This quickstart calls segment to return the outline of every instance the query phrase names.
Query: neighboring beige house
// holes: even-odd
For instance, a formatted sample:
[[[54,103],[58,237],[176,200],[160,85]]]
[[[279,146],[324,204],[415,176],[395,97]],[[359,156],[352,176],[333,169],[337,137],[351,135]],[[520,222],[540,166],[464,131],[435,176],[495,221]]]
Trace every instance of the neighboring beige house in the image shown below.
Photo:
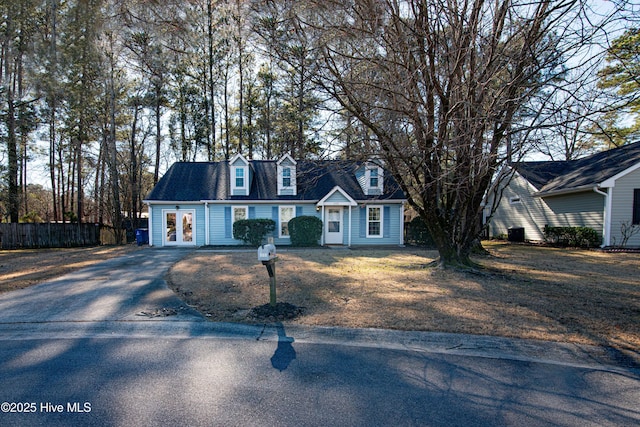
[[[514,175],[504,190],[502,198],[489,222],[489,236],[507,235],[510,228],[524,228],[525,239],[531,241],[542,241],[544,226],[581,226],[594,228],[602,237],[603,246],[619,246],[632,228],[637,231],[640,226],[640,141],[577,160],[567,161],[520,162],[511,165]],[[640,246],[640,232],[628,239],[627,246]]]

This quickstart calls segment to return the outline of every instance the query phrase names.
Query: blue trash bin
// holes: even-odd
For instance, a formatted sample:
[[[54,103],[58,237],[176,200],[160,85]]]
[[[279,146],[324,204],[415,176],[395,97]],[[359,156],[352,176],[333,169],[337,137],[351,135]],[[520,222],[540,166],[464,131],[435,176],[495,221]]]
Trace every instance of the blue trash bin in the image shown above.
[[[149,240],[148,229],[136,229],[136,241],[138,246],[149,243]]]

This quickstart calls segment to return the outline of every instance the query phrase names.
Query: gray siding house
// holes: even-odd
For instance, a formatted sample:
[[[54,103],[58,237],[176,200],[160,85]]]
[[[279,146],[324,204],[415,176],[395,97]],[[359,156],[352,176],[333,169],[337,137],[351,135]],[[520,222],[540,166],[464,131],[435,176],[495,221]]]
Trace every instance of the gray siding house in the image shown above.
[[[322,245],[403,245],[404,205],[407,199],[393,178],[385,173],[382,167],[372,162],[336,161],[297,161],[286,155],[277,160],[248,160],[240,154],[227,161],[215,162],[178,162],[172,165],[144,201],[149,208],[149,244],[155,246],[239,245],[244,243],[232,237],[233,222],[241,219],[266,218],[275,220],[274,244],[279,245],[290,244],[288,221],[297,216],[316,216],[323,221]]]
[[[489,222],[489,232],[491,236],[507,235],[510,228],[524,228],[526,241],[542,241],[544,226],[581,226],[594,228],[602,237],[603,246],[616,246],[621,244],[625,236],[624,230],[632,226],[640,227],[640,142],[638,142],[589,156],[581,159],[569,161],[522,162],[512,164],[513,177],[504,189],[502,198]],[[627,246],[640,246],[640,233],[628,239]],[[492,206],[490,200],[486,206]]]

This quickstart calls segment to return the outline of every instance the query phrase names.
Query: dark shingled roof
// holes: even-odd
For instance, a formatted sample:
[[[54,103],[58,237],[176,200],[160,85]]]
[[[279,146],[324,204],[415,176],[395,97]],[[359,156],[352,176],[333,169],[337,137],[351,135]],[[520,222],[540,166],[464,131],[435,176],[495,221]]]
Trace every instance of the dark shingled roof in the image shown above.
[[[640,142],[636,142],[576,160],[568,161],[524,162],[515,163],[514,166],[518,173],[530,182],[541,194],[549,193],[579,191],[594,187],[633,166],[640,162]]]
[[[247,200],[319,200],[326,196],[335,186],[339,186],[355,200],[372,200],[376,199],[395,200],[402,200],[406,197],[390,174],[384,176],[384,195],[365,195],[356,178],[355,173],[364,164],[359,162],[339,161],[299,161],[297,165],[297,196],[277,196],[277,166],[276,161],[251,160],[250,165],[254,173],[249,196],[229,196],[229,168],[227,162],[178,162],[173,164],[160,180],[145,200],[154,201]]]

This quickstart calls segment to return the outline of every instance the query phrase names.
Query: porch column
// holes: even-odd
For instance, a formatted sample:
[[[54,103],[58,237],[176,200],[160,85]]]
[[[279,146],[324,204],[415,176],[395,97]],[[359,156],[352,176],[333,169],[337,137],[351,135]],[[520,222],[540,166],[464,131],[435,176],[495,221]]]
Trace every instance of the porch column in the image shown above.
[[[350,203],[349,207],[348,216],[348,228],[349,232],[348,237],[348,246],[351,247],[352,241],[351,243],[352,235],[352,207]]]
[[[400,246],[404,246],[404,201],[403,201],[400,206]]]
[[[153,246],[153,223],[152,206],[148,203],[147,202],[148,210],[148,236],[149,240],[148,242],[149,246]]]
[[[325,227],[325,207],[326,206],[322,205],[321,215],[322,225],[321,244],[321,246],[324,246]]]

